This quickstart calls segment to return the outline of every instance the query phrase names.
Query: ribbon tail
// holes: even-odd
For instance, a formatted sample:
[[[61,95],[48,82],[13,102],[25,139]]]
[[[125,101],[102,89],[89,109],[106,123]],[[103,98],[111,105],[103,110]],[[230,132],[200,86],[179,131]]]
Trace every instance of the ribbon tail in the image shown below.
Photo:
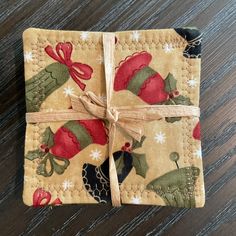
[[[144,131],[143,124],[141,122],[125,121],[119,121],[118,124],[129,136],[133,138],[139,142],[140,142],[143,135],[144,135]]]
[[[81,82],[73,72],[74,71],[70,71],[70,74],[72,78],[78,85],[82,91],[84,91],[86,86],[83,82]]]
[[[120,207],[121,205],[120,192],[118,179],[116,167],[112,151],[114,143],[115,133],[116,127],[115,123],[111,123],[109,129],[109,168],[109,173],[110,185],[111,195],[112,205],[115,207]]]
[[[91,100],[91,101],[100,106],[105,108],[106,107],[106,103],[100,98],[92,92],[91,91],[87,91],[89,92],[86,92],[86,94]]]
[[[71,67],[76,76],[82,79],[87,80],[91,79],[91,78],[93,71],[92,67],[89,66],[89,65],[76,62],[74,63],[72,63]]]
[[[52,58],[60,63],[64,64],[64,61],[57,55],[56,54],[53,49],[49,44],[46,48],[45,46],[45,49],[44,49],[47,54]]]

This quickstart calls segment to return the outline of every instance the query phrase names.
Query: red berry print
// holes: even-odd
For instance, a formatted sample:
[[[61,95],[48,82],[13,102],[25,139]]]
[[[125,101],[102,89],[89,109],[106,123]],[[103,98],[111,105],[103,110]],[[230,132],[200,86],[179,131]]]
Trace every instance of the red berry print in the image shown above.
[[[43,150],[48,146],[45,144],[43,144],[39,147]]]
[[[131,152],[131,150],[130,143],[128,142],[126,142],[124,146],[121,147],[121,150],[127,152]]]
[[[130,143],[128,142],[126,142],[125,145],[125,147],[130,147]]]
[[[179,95],[179,91],[175,90],[173,93],[174,97],[180,96]]]

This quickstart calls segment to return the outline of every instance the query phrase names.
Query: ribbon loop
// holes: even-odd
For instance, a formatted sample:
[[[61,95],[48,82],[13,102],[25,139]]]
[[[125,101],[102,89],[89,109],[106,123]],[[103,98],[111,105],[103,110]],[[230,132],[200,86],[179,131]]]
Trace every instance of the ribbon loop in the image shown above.
[[[88,80],[90,79],[93,72],[93,69],[88,65],[77,62],[72,62],[71,57],[72,52],[73,48],[73,45],[69,42],[61,43],[61,42],[56,45],[55,52],[53,49],[50,45],[45,48],[46,53],[55,60],[62,64],[66,65],[68,67],[69,73],[73,80],[78,84],[80,88],[84,91],[84,90],[86,86],[83,82],[80,81],[80,79],[84,80]]]
[[[71,60],[71,56],[72,50],[73,48],[71,43],[69,42],[65,42],[67,43],[58,43],[56,46],[56,50],[57,56],[58,56],[60,60],[59,61],[63,64],[68,65],[66,66],[71,67],[72,62]],[[61,53],[62,51],[62,55]]]

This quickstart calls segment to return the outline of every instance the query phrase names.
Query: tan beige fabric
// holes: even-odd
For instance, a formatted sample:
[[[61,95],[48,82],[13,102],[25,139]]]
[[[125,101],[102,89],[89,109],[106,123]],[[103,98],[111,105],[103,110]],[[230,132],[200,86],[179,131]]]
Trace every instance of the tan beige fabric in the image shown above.
[[[200,207],[204,205],[204,190],[200,140],[194,133],[199,117],[183,117],[179,120],[168,122],[164,119],[144,123],[145,140],[137,151],[140,155],[145,153],[145,161],[139,162],[145,167],[143,176],[139,174],[134,166],[120,185],[121,197],[122,204],[128,203],[133,204],[146,204],[183,206],[192,207]],[[200,68],[200,58],[186,58],[183,53],[189,43],[173,29],[163,30],[131,31],[116,33],[116,38],[114,62],[117,68],[114,72],[116,76],[124,63],[130,63],[130,55],[145,55],[151,55],[151,59],[147,66],[159,73],[163,79],[168,78],[169,73],[173,74],[177,84],[178,96],[174,95],[173,100],[181,95],[185,97],[185,102],[190,100],[192,106],[198,106],[199,98]],[[103,52],[102,33],[91,32],[54,31],[35,29],[28,29],[24,34],[25,72],[26,81],[34,77],[42,79],[40,72],[55,61],[45,53],[44,49],[50,44],[54,49],[58,42],[70,42],[73,46],[72,61],[90,65],[93,71],[91,79],[82,81],[86,84],[85,91],[92,91],[103,99],[106,95],[103,61]],[[95,203],[100,200],[85,188],[85,181],[82,177],[82,171],[84,163],[88,163],[98,167],[104,162],[108,155],[106,145],[91,143],[78,153],[69,159],[69,164],[62,174],[55,173],[46,177],[36,173],[42,158],[25,158],[25,167],[24,202],[28,205],[37,205],[37,197],[45,194],[46,204]],[[67,81],[49,95],[42,103],[39,112],[57,112],[71,107],[70,94],[80,95],[84,93],[75,81],[70,77]],[[30,151],[39,150],[42,145],[42,134],[48,126],[54,134],[64,125],[66,121],[57,121],[55,122],[41,122],[34,124],[27,124],[25,152],[26,156]],[[117,107],[121,106],[146,105],[145,97],[130,91],[126,88],[119,91],[113,91],[111,105]],[[124,144],[128,142],[132,144],[132,138],[119,129],[116,133],[112,153],[119,151]],[[146,67],[136,68],[136,72],[145,73]],[[187,182],[182,184],[173,182],[173,175],[180,181]],[[172,172],[164,181],[157,178]],[[173,162],[173,154],[178,153],[178,160]],[[151,73],[149,81],[154,81],[153,87],[157,86]],[[151,181],[158,180],[152,187],[148,187]],[[181,196],[188,201],[191,197],[191,204],[185,203]],[[143,91],[150,89],[146,83],[146,87],[142,87]],[[187,174],[182,177],[181,167]],[[136,79],[134,73],[131,80]],[[174,200],[168,199],[169,194]],[[157,80],[160,85],[159,76]]]

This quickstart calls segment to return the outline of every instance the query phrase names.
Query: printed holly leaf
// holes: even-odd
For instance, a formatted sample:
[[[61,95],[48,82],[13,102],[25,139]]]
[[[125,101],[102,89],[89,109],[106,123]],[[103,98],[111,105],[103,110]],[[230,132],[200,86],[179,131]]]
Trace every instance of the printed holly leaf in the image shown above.
[[[165,102],[165,105],[192,105],[192,103],[189,98],[181,95],[178,96],[170,99]],[[165,120],[170,123],[175,123],[173,122],[177,121],[181,120],[181,117],[166,117]]]
[[[165,83],[165,91],[168,93],[170,93],[178,88],[176,86],[177,82],[177,81],[171,73],[169,73],[164,81]]]
[[[146,138],[146,136],[142,136],[140,142],[134,139],[133,140],[132,145],[132,149],[131,147],[132,150],[142,147],[143,143]]]
[[[31,161],[35,159],[43,157],[45,153],[42,151],[38,149],[36,150],[30,151],[26,154],[25,158],[31,160]]]
[[[174,98],[172,98],[172,99],[176,105],[193,105],[191,101],[189,100],[191,99],[182,95],[180,95]]]
[[[145,154],[132,153],[133,161],[132,163],[134,168],[135,168],[136,172],[136,174],[137,174],[143,177],[144,178],[146,177],[146,173],[149,167],[148,166],[146,160]]]
[[[121,155],[115,162],[117,173],[118,175],[122,174],[122,171],[125,165],[124,164],[124,154],[123,151]]]
[[[181,120],[181,117],[166,117],[165,120],[169,123],[175,123],[173,122],[177,121]],[[173,99],[170,99],[166,101],[165,104],[166,105],[176,105],[176,104]]]
[[[44,145],[45,143],[48,147],[49,148],[53,146],[54,144],[54,139],[53,141],[54,134],[51,129],[50,127],[47,127],[44,132],[43,135],[43,139],[42,141]]]

